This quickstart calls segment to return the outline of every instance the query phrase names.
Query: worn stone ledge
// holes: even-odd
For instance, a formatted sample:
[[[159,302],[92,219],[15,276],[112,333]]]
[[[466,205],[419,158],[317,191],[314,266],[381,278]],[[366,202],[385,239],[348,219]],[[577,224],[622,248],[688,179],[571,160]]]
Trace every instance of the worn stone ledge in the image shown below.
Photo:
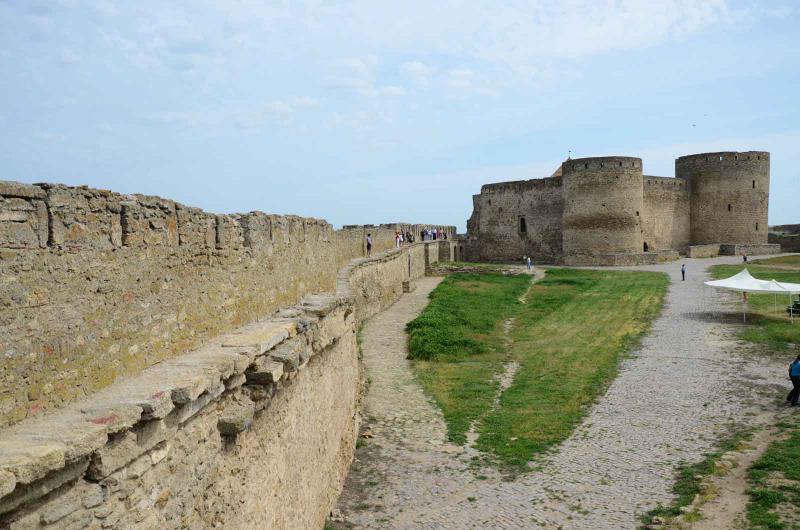
[[[296,306],[217,338],[199,349],[180,357],[168,360],[144,370],[139,376],[111,386],[57,412],[28,420],[0,431],[0,527],[5,514],[24,504],[29,504],[66,483],[81,477],[90,481],[103,481],[124,469],[126,474],[136,474],[138,468],[150,466],[181,426],[227,393],[244,391],[237,406],[223,411],[218,427],[222,436],[234,436],[250,427],[254,412],[264,409],[269,401],[299,371],[306,367],[310,358],[334,344],[353,322],[346,316],[352,311],[338,296],[314,295],[305,298]]]

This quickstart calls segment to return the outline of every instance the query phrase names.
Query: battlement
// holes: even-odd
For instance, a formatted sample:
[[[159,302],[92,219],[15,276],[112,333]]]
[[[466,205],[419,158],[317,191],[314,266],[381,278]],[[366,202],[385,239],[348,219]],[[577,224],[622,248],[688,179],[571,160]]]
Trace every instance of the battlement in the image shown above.
[[[665,189],[673,189],[677,191],[684,190],[688,191],[688,186],[686,180],[672,177],[653,176],[645,175],[644,178],[645,193],[647,193],[649,187],[659,187]]]
[[[532,189],[553,188],[561,187],[562,183],[562,179],[559,175],[555,177],[550,177],[517,181],[513,181],[485,184],[481,188],[481,193],[490,193],[510,191],[515,191],[520,192]]]
[[[740,152],[731,151],[727,152],[702,153],[682,156],[676,159],[676,164],[688,162],[701,163],[705,162],[712,163],[724,162],[728,163],[733,162],[769,161],[770,157],[770,153],[761,151],[752,151]]]
[[[562,171],[565,176],[569,172],[574,172],[590,170],[599,172],[618,171],[635,169],[642,170],[642,160],[639,158],[623,156],[604,156],[602,157],[593,157],[573,159],[566,162],[562,165]]]

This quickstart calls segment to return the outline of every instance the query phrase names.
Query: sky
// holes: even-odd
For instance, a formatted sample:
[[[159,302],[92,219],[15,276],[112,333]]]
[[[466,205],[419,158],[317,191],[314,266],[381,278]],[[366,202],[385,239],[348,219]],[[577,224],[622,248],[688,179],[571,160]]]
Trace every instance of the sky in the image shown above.
[[[770,224],[800,223],[800,2],[727,0],[385,1],[377,0],[219,0],[114,2],[107,0],[0,1],[0,180],[55,182],[161,196],[217,213],[259,211],[324,218],[336,225],[405,221],[456,225],[463,232],[475,195],[484,183],[549,176],[565,157],[622,155],[642,157],[646,174],[674,176],[674,158],[703,151],[764,150],[772,152]]]

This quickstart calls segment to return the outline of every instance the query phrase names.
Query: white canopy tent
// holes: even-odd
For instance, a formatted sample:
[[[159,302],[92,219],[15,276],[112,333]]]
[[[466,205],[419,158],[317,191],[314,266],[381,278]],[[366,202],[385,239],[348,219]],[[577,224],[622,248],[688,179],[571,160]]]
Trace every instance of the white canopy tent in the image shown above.
[[[708,281],[704,282],[705,286],[737,292],[746,293],[775,294],[777,301],[777,295],[787,295],[791,306],[791,296],[795,294],[800,294],[800,284],[795,283],[779,282],[775,280],[763,280],[755,278],[750,274],[747,267],[734,276],[724,279]],[[745,298],[743,295],[743,316],[746,322],[746,311]],[[793,315],[790,311],[790,319],[793,319]]]

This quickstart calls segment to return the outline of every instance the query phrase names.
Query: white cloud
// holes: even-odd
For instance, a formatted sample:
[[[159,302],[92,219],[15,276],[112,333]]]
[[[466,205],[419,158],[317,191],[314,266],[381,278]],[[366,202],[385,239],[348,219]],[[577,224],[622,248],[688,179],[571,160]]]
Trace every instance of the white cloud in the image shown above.
[[[406,95],[406,91],[403,87],[391,85],[387,85],[389,86],[384,86],[379,89],[380,94],[388,96],[402,96]]]
[[[231,123],[241,128],[253,131],[261,130],[265,126],[271,124],[289,124],[298,112],[319,107],[321,104],[317,99],[305,96],[294,96],[284,99],[270,100],[258,105],[248,106],[234,106],[176,111],[165,111],[152,113],[148,116],[152,122],[162,124],[174,124],[190,128],[202,128],[217,127]]]
[[[408,61],[401,64],[400,69],[403,74],[411,79],[417,86],[425,87],[429,85],[431,78],[436,71],[436,69],[419,61]]]

